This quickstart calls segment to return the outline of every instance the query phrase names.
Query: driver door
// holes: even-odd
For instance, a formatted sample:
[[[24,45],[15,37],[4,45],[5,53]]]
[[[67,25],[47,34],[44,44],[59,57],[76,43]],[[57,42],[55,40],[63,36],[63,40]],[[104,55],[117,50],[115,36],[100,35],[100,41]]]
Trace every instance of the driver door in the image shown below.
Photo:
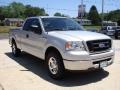
[[[46,38],[43,38],[43,34],[42,30],[39,20],[40,19],[34,18],[33,17],[29,26],[29,32],[27,32],[27,35],[26,40],[27,44],[26,45],[28,46],[25,46],[26,50],[25,48],[26,52],[27,52],[31,54],[40,58],[43,58],[44,54],[43,56],[43,48],[46,42]]]

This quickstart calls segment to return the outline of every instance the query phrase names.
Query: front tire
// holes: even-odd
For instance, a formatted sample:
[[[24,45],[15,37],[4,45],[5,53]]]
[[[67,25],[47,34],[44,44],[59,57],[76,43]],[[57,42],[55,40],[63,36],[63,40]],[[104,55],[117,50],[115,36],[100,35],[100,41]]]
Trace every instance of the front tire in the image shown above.
[[[12,44],[12,52],[13,56],[18,57],[19,56],[21,52],[19,48],[18,50],[16,43],[14,41]]]
[[[118,39],[118,35],[115,35],[115,39]]]
[[[47,69],[50,76],[54,79],[59,79],[63,78],[63,77],[65,73],[64,71],[65,71],[63,63],[62,58],[59,53],[56,52],[52,53],[54,52],[48,54],[46,59],[47,61]]]

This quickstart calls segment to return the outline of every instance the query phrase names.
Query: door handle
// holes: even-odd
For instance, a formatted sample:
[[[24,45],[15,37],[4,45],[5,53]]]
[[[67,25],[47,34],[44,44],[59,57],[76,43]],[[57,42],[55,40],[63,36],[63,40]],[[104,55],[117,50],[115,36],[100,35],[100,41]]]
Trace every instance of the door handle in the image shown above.
[[[26,34],[26,38],[29,38],[29,34]]]

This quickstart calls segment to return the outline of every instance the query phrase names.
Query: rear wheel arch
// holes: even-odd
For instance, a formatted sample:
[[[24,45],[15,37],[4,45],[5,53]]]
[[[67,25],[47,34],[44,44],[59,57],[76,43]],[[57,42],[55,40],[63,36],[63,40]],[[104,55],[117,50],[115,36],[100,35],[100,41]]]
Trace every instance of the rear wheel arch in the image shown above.
[[[19,49],[17,45],[17,43],[14,37],[11,39],[11,46],[14,42],[16,46],[18,49]]]
[[[15,43],[16,45],[16,42],[14,38],[11,39],[11,44]]]
[[[12,52],[13,56],[18,57],[20,55],[21,51],[22,50],[18,49],[16,43],[14,39],[12,39],[11,43],[12,41],[11,45],[12,43],[11,49],[12,47]]]

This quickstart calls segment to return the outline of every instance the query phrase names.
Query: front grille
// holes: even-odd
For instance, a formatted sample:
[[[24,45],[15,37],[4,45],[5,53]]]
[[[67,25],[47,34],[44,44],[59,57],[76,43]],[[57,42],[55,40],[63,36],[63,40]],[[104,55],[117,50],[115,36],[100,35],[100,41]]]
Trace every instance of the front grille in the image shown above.
[[[107,40],[98,40],[88,41],[86,42],[90,53],[93,53],[105,51],[109,50],[111,47],[111,40],[109,39],[105,39]]]
[[[118,35],[120,35],[120,31],[118,31]]]

